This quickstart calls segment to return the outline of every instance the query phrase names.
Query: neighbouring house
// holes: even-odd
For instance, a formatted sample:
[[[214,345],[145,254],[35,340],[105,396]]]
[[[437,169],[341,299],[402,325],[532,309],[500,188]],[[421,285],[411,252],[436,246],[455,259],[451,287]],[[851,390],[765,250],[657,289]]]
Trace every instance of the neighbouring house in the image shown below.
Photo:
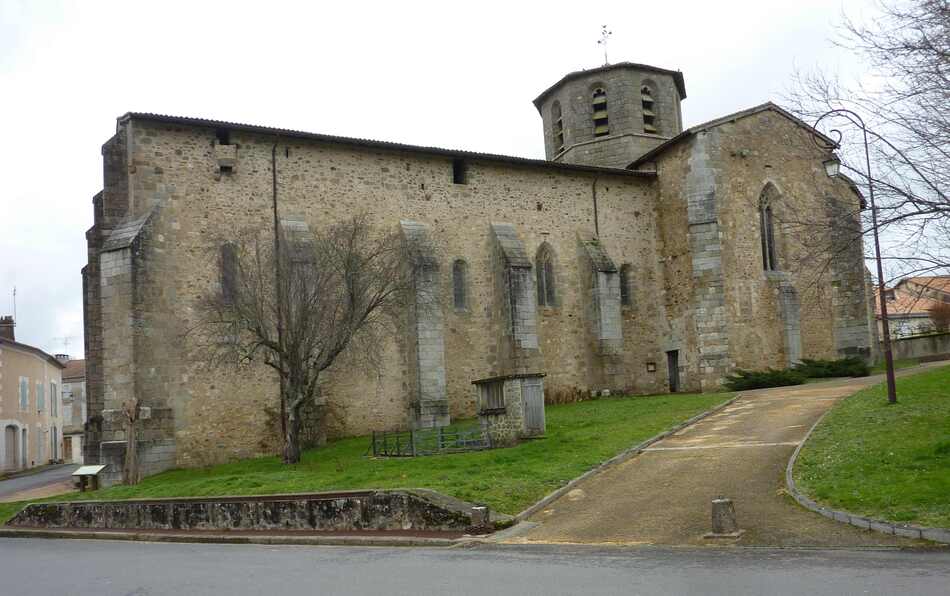
[[[63,422],[63,461],[79,464],[83,464],[83,453],[82,444],[87,411],[86,399],[85,360],[81,359],[70,359],[65,355],[66,368],[62,372],[62,400]],[[60,354],[56,357],[62,361]]]
[[[139,453],[145,475],[176,466],[198,466],[259,455],[276,432],[270,412],[277,407],[278,383],[269,369],[254,363],[234,369],[208,370],[195,355],[188,333],[198,322],[195,306],[209,293],[225,291],[233,244],[259,231],[301,234],[367,211],[375,224],[432,247],[434,269],[418,282],[438,298],[439,309],[406,309],[383,345],[380,366],[370,371],[342,362],[328,370],[320,390],[329,437],[438,425],[477,414],[479,379],[543,378],[543,393],[560,395],[715,390],[735,368],[784,367],[805,357],[870,356],[874,324],[866,289],[859,213],[864,202],[852,182],[825,174],[833,141],[775,104],[767,103],[684,129],[680,105],[687,96],[682,72],[625,62],[567,74],[533,100],[541,118],[545,160],[342,137],[195,118],[131,112],[118,118],[115,135],[102,146],[104,187],[92,200],[95,224],[87,231],[88,263],[83,270],[88,411],[85,463],[108,463],[116,478],[124,455],[126,431],[120,413],[123,402],[136,398],[149,414],[141,421]],[[792,225],[804,213],[814,225]]]
[[[884,290],[887,303],[889,330],[893,338],[907,337],[931,333],[939,330],[939,322],[934,320],[933,310],[944,305],[950,305],[950,276],[920,276],[902,279],[891,287]],[[879,297],[875,291],[875,308],[879,331],[884,331]]]
[[[62,371],[66,366],[53,356],[39,349],[15,340],[15,322],[12,316],[3,316],[0,320],[0,429],[2,436],[0,443],[0,471],[14,471],[58,461],[63,458],[62,443],[62,433],[63,427],[61,401]]]

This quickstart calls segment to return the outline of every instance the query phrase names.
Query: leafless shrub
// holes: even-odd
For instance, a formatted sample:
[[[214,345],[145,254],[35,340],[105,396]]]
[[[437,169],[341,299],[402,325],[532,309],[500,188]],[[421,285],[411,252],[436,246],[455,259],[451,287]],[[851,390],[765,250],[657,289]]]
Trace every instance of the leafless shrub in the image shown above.
[[[863,25],[845,16],[837,44],[864,57],[872,69],[862,81],[848,84],[829,72],[800,73],[786,99],[797,114],[810,123],[828,110],[845,108],[859,114],[867,125],[871,171],[869,176],[862,132],[845,121],[837,121],[842,134],[839,150],[843,170],[868,199],[872,182],[886,269],[884,282],[903,276],[950,271],[950,108],[950,4],[945,0],[915,0],[904,2],[886,0],[879,3],[879,17]],[[863,229],[866,234],[874,230],[868,211],[863,213]],[[843,218],[855,218],[857,213],[842,213]]]

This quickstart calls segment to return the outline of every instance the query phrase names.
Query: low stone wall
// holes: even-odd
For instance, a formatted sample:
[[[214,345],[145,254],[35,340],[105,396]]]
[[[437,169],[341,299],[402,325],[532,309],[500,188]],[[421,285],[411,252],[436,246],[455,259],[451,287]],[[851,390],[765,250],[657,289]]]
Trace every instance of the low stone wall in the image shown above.
[[[943,355],[950,357],[950,333],[943,333],[923,336],[903,338],[892,340],[892,350],[895,359],[924,358]]]
[[[373,530],[472,531],[472,505],[431,491],[419,490],[397,490],[393,491],[361,491],[256,497],[236,497],[110,501],[87,501],[67,503],[42,503],[29,505],[8,522],[9,526],[28,528],[70,529],[251,530],[369,531]]]

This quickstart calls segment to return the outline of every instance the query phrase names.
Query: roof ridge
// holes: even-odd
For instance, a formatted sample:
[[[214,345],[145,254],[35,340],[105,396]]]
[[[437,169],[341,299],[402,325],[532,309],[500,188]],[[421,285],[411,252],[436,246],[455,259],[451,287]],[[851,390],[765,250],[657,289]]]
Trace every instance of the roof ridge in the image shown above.
[[[133,119],[148,120],[161,123],[214,128],[228,128],[252,133],[287,137],[387,150],[408,151],[458,158],[479,159],[483,160],[572,171],[580,171],[596,173],[609,173],[628,176],[653,177],[656,173],[648,172],[635,172],[625,168],[572,164],[541,159],[430,146],[414,145],[390,141],[333,135],[227,121],[142,112],[129,111],[116,119],[120,123]]]
[[[65,365],[54,356],[37,347],[3,337],[0,337],[0,344],[10,344],[12,347],[26,350],[46,359],[60,367],[61,370],[65,369]]]
[[[689,127],[677,135],[655,147],[629,164],[627,168],[632,169],[650,160],[670,147],[682,140],[699,132],[766,111],[773,111],[787,118],[811,134],[816,135],[832,145],[837,145],[835,141],[779,105],[770,100],[763,103],[741,110]]]

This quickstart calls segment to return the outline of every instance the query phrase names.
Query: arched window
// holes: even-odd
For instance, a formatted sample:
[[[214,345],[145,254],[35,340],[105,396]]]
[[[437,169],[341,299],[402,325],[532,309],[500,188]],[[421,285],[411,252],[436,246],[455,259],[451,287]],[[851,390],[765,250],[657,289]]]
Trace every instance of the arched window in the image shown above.
[[[557,100],[552,104],[551,114],[553,137],[554,153],[557,154],[564,150],[564,132],[561,105]]]
[[[605,89],[598,87],[593,91],[592,100],[592,105],[594,129],[594,136],[597,137],[609,135],[609,127],[607,105],[607,95]]]
[[[535,266],[536,270],[538,306],[555,306],[556,299],[555,260],[553,250],[546,242],[542,244],[537,253]]]
[[[453,304],[455,309],[460,310],[467,308],[467,282],[468,264],[462,259],[456,259],[453,263],[452,273],[453,293]]]
[[[641,95],[643,122],[643,128],[645,133],[650,133],[657,134],[657,129],[656,104],[653,91],[649,85],[643,85],[641,88]]]
[[[778,270],[777,253],[776,251],[775,240],[773,206],[773,199],[776,192],[773,186],[769,185],[762,193],[760,197],[759,207],[760,233],[763,267],[767,271],[773,271]]]
[[[621,305],[624,306],[631,306],[633,303],[633,290],[631,277],[632,275],[632,266],[629,264],[625,264],[620,267],[619,274]]]

